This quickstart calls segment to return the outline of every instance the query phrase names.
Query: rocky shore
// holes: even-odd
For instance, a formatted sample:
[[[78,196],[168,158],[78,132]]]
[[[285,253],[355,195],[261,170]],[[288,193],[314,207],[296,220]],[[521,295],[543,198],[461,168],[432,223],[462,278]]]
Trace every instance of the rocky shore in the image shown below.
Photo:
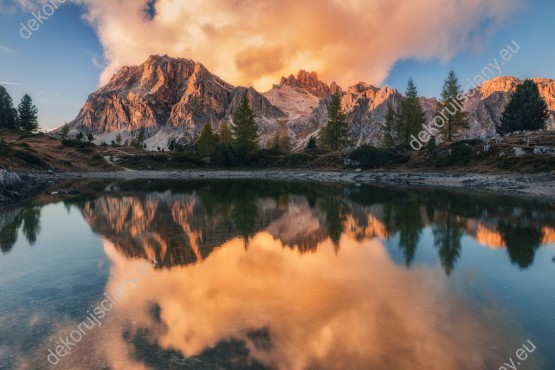
[[[0,169],[0,207],[12,204],[23,200],[32,196],[47,183],[46,177],[42,179],[34,176],[9,171],[4,169]]]

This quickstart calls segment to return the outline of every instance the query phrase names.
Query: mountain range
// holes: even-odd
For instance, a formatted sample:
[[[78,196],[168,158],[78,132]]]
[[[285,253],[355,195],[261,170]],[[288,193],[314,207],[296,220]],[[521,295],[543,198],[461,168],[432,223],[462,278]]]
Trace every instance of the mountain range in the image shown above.
[[[203,65],[192,60],[165,56],[152,56],[141,65],[122,67],[106,85],[90,95],[76,118],[69,125],[72,132],[93,133],[97,143],[103,142],[110,143],[119,134],[124,142],[135,137],[139,129],[145,127],[147,134],[146,147],[149,151],[167,147],[169,142],[174,139],[183,144],[193,143],[206,123],[217,129],[223,121],[229,121],[238,108],[242,96],[246,93],[255,113],[259,125],[260,145],[267,145],[278,130],[286,127],[295,150],[302,149],[310,137],[318,134],[327,121],[327,110],[332,94],[338,93],[342,94],[342,103],[351,131],[353,142],[357,145],[380,145],[383,135],[383,126],[388,105],[399,111],[402,94],[392,87],[378,87],[362,82],[345,89],[334,83],[328,84],[319,80],[315,72],[300,71],[296,76],[285,77],[269,91],[261,93],[252,88],[235,86],[214,75]],[[495,134],[495,127],[499,125],[501,114],[518,84],[523,81],[513,77],[497,77],[476,88],[464,107],[471,125],[465,134],[466,138],[487,137]],[[555,81],[548,79],[534,79],[547,103],[550,111],[548,128],[555,129]],[[428,120],[432,120],[436,111],[437,98],[419,98]]]

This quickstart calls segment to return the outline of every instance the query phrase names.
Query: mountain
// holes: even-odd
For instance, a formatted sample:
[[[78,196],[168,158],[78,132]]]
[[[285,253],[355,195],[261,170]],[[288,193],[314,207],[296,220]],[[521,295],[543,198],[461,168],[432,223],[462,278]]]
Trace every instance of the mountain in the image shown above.
[[[470,128],[468,136],[473,137],[487,136],[495,131],[495,127],[501,124],[500,119],[504,109],[509,102],[512,95],[516,90],[517,85],[523,83],[523,80],[512,77],[498,77],[486,82],[469,93],[472,97],[468,101],[464,108],[468,113]],[[555,130],[555,80],[539,78],[532,79],[532,80],[539,86],[540,93],[545,100],[550,111],[550,115],[548,127]]]
[[[315,72],[300,71],[296,76],[283,77],[279,85],[264,93],[259,93],[255,89],[233,86],[212,73],[200,63],[191,60],[164,56],[152,56],[140,66],[123,67],[112,78],[109,83],[90,95],[76,119],[70,123],[71,132],[93,133],[98,143],[103,142],[110,143],[120,133],[124,142],[133,138],[141,127],[147,128],[147,149],[167,148],[169,141],[175,139],[184,144],[192,144],[205,124],[211,124],[216,130],[223,121],[231,121],[242,97],[246,93],[256,114],[263,146],[270,142],[277,130],[286,125],[295,150],[302,149],[310,137],[316,135],[327,122],[327,108],[332,94],[340,93],[354,143],[358,145],[366,144],[379,145],[383,136],[383,126],[388,105],[398,112],[402,95],[395,89],[388,87],[381,88],[360,82],[344,90],[334,82],[330,85],[320,80]],[[500,124],[501,114],[520,80],[512,77],[499,77],[485,83],[471,92],[465,107],[471,126],[465,137],[471,138],[494,135],[496,126]],[[555,129],[555,81],[546,79],[535,79],[551,111],[550,127]],[[420,98],[421,104],[429,122],[434,118],[437,100],[433,98]]]
[[[215,125],[233,115],[239,106],[242,96],[246,93],[260,122],[288,117],[287,115],[252,88],[235,87],[209,72],[202,64],[186,59],[177,59],[164,56],[152,56],[140,66],[124,67],[111,79],[109,83],[90,96],[77,117],[70,125],[71,130],[94,134],[98,141],[112,142],[119,132],[124,140],[131,140],[137,130],[143,127],[147,129],[148,134],[147,147],[153,149],[159,146],[165,148],[170,139],[179,138],[185,142],[192,142],[207,122]]]

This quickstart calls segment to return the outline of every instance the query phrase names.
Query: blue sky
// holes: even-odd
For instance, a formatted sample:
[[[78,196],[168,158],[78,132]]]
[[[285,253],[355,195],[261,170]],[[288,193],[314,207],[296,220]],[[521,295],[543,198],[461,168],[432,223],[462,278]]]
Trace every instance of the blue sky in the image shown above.
[[[31,17],[29,13],[20,10],[15,12],[0,12],[0,81],[11,84],[4,84],[17,104],[24,93],[30,93],[39,109],[40,123],[43,128],[57,127],[74,118],[89,94],[97,89],[103,68],[104,49],[95,31],[82,17],[83,10],[80,6],[69,3],[61,6],[27,41],[20,36],[21,22],[27,22]],[[526,9],[514,15],[490,37],[484,37],[482,50],[464,51],[454,58],[444,63],[434,60],[423,62],[412,60],[403,60],[396,63],[384,83],[404,92],[407,79],[412,75],[422,96],[437,96],[445,77],[450,69],[454,69],[463,83],[469,78],[473,78],[489,63],[495,58],[499,59],[499,51],[514,40],[520,45],[521,49],[503,68],[502,75],[511,75],[522,78],[529,77],[540,77],[555,78],[555,50],[553,46],[555,27],[552,17],[555,12],[555,2],[550,0],[531,0]],[[0,0],[0,11],[4,3]],[[364,76],[360,76],[359,80],[365,80]]]

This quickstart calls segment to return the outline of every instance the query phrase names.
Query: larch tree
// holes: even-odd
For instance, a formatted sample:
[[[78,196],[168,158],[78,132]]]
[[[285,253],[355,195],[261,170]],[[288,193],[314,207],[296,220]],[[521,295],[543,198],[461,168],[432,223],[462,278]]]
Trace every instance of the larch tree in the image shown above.
[[[454,71],[451,70],[444,83],[441,94],[441,100],[438,104],[438,110],[437,115],[445,118],[445,123],[442,129],[444,138],[449,142],[453,141],[454,137],[458,136],[462,132],[468,129],[469,124],[468,123],[467,115],[463,108],[464,100],[464,92]]]
[[[229,145],[233,143],[233,134],[227,121],[225,121],[221,123],[218,134],[220,143],[225,145]]]
[[[417,137],[425,123],[425,118],[418,96],[418,90],[412,78],[410,77],[405,94],[401,101],[401,106],[397,121],[397,132],[404,145],[409,145],[412,136]]]
[[[258,149],[258,126],[255,120],[255,116],[250,104],[247,94],[244,94],[239,108],[233,118],[234,125],[232,129],[234,140],[234,144],[237,149],[242,152],[249,152]]]
[[[321,142],[325,148],[331,151],[337,151],[346,147],[349,143],[349,128],[346,120],[346,116],[342,109],[341,97],[339,93],[333,95],[331,102],[328,108],[328,120],[327,124],[323,129],[321,135]]]
[[[394,131],[395,125],[397,118],[391,102],[388,103],[387,112],[385,118],[383,138],[382,141],[382,145],[387,148],[393,147],[396,145],[395,140],[395,135]]]
[[[210,123],[207,123],[203,128],[199,137],[196,143],[196,147],[199,152],[203,154],[211,154],[215,149],[218,144],[218,136],[214,132]]]

